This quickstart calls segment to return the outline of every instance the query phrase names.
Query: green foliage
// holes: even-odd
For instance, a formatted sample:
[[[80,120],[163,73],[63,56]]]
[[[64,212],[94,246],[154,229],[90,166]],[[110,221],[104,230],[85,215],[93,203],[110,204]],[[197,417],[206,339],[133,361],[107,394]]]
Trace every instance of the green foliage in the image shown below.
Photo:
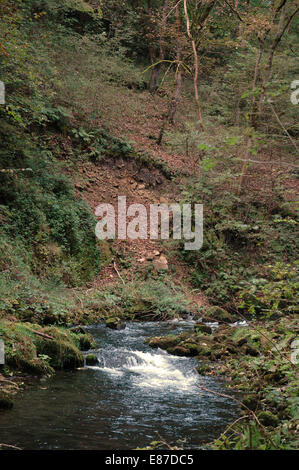
[[[94,219],[86,204],[75,200],[73,188],[65,176],[53,172],[53,164],[46,160],[36,157],[32,159],[26,159],[25,165],[32,169],[31,173],[21,174],[17,179],[14,173],[1,173],[1,187],[0,191],[1,213],[5,220],[2,230],[4,236],[13,238],[33,255],[31,262],[32,271],[42,275],[47,276],[56,259],[57,264],[71,262],[71,269],[74,273],[73,282],[77,283],[81,275],[81,280],[90,278],[99,266],[100,253],[97,248],[94,232]]]
[[[138,281],[124,286],[120,284],[115,288],[110,288],[96,295],[102,304],[102,308],[108,312],[114,311],[115,315],[124,316],[133,319],[153,319],[164,320],[177,316],[188,309],[188,303],[185,299],[184,294],[170,282],[165,282],[157,280],[151,280],[147,281]]]
[[[43,328],[36,324],[28,323],[13,323],[3,320],[0,324],[0,333],[5,345],[6,362],[9,367],[14,370],[20,370],[24,372],[35,373],[41,375],[48,375],[53,373],[55,369],[72,369],[83,365],[83,356],[80,350],[85,343],[82,343],[82,337],[86,335],[78,335],[65,329],[51,326]]]
[[[241,282],[240,285],[244,287],[239,291],[238,296],[240,300],[238,307],[245,310],[254,315],[257,314],[267,317],[277,314],[286,313],[294,313],[298,308],[298,290],[299,286],[298,277],[298,263],[295,263],[294,266],[280,262],[272,266],[267,266],[266,278],[259,278]]]
[[[285,201],[279,186],[270,191],[264,200],[259,200],[257,193],[247,194],[241,197],[236,195],[231,189],[234,179],[232,172],[219,162],[219,158],[214,158],[213,165],[208,168],[203,167],[199,179],[185,188],[184,196],[187,202],[204,204],[204,243],[200,251],[196,252],[182,253],[185,259],[195,267],[192,276],[194,285],[204,290],[212,302],[222,304],[228,308],[234,308],[238,302],[239,307],[253,312],[268,309],[269,314],[280,311],[289,312],[293,311],[293,297],[297,287],[296,280],[292,278],[291,282],[287,274],[285,280],[279,279],[266,282],[260,293],[262,297],[253,301],[253,297],[259,289],[256,285],[254,279],[266,277],[264,264],[280,262],[282,256],[293,262],[296,258],[296,242],[292,235],[294,227],[297,223],[296,216]],[[243,292],[241,296],[244,302],[237,301],[237,292]],[[258,307],[259,302],[265,302],[262,306]],[[291,273],[293,268],[289,266]],[[253,279],[252,283],[247,279]]]

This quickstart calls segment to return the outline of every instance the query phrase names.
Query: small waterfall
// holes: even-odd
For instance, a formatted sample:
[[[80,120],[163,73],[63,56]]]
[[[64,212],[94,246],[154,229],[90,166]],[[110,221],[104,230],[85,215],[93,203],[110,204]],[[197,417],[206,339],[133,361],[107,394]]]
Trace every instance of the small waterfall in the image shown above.
[[[136,350],[119,349],[97,350],[97,354],[99,365],[87,367],[115,375],[131,374],[131,380],[133,384],[139,387],[166,388],[172,388],[178,391],[192,389],[197,380],[197,374],[189,369],[185,371],[183,366],[189,359],[172,356],[165,352],[159,349],[155,352],[144,352]]]

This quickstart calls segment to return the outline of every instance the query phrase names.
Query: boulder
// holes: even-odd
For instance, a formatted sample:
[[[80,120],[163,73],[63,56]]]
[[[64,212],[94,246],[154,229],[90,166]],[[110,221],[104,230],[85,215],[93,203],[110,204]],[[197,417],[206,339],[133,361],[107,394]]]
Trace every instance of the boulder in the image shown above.
[[[111,317],[106,320],[106,327],[107,327],[114,330],[121,330],[126,328],[126,324],[122,320],[117,317]]]
[[[233,323],[234,319],[232,315],[224,309],[220,307],[216,306],[210,306],[206,311],[205,315],[203,319],[205,321],[209,321],[214,320],[220,323]]]
[[[154,261],[154,266],[155,270],[160,271],[168,271],[168,263],[167,259],[164,255],[160,255],[160,257]]]
[[[196,333],[204,333],[211,334],[212,332],[212,328],[209,326],[201,322],[197,322],[194,326],[194,329]]]
[[[269,411],[260,411],[257,416],[262,425],[266,426],[267,427],[269,426],[274,427],[278,426],[279,422],[279,418]]]
[[[91,365],[96,365],[98,363],[98,359],[96,355],[94,354],[89,354],[85,357],[85,361],[86,365],[93,366]]]

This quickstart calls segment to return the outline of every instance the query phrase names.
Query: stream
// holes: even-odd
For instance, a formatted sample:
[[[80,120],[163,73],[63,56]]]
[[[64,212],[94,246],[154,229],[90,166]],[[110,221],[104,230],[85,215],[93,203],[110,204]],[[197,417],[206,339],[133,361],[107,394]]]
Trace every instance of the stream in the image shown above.
[[[148,337],[179,333],[193,328],[193,321],[182,321],[167,323],[146,322],[140,323],[128,323],[126,329],[118,331],[110,330],[102,324],[86,328],[94,337],[98,346],[97,353],[98,365],[71,372],[59,372],[49,379],[42,379],[19,394],[16,399],[14,408],[0,414],[0,441],[8,444],[31,450],[39,449],[122,450],[148,446],[152,441],[162,439],[170,445],[184,443],[184,448],[198,448],[201,444],[217,437],[239,414],[238,406],[231,400],[201,391],[198,387],[200,379],[194,368],[197,363],[195,359],[173,356],[162,350],[151,348],[143,342]],[[225,393],[225,386],[219,379],[210,377],[201,377],[206,387],[212,390]]]

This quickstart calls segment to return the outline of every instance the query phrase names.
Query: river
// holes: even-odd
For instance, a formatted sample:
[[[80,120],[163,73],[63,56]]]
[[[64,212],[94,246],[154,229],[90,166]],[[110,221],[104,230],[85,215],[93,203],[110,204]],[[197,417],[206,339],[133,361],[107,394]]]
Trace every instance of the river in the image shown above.
[[[143,342],[147,337],[177,333],[193,328],[192,320],[174,323],[158,322],[128,323],[126,329],[119,331],[110,330],[102,324],[86,328],[96,338],[97,346],[98,365],[71,372],[59,372],[49,379],[42,379],[19,394],[16,399],[14,409],[0,413],[0,441],[26,449],[115,450],[140,448],[161,439],[172,445],[182,444],[186,448],[196,448],[216,437],[239,415],[239,409],[234,401],[202,391],[198,388],[201,379],[194,370],[196,359],[173,356],[159,349],[153,350]],[[206,387],[217,392],[225,392],[224,382],[212,377],[201,377]]]

